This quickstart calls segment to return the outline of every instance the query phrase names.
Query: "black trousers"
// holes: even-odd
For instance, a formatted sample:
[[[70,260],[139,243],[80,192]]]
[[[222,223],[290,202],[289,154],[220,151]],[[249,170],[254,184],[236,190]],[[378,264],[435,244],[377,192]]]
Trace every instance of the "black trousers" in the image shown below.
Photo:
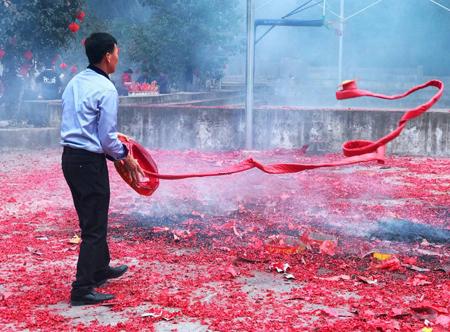
[[[86,150],[65,147],[62,157],[62,170],[67,183],[71,191],[75,208],[78,215],[82,241],[81,243],[77,266],[76,278],[72,285],[72,295],[84,295],[92,290],[96,282],[100,280],[100,276],[104,274],[109,265],[110,259],[109,250],[107,242],[107,229],[110,194],[109,178],[105,155],[90,152]]]

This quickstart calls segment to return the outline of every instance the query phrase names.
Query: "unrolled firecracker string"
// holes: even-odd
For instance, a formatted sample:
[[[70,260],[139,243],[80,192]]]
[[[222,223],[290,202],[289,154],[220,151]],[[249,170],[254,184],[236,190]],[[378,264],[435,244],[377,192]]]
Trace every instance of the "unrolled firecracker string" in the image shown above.
[[[436,80],[432,80],[420,85],[416,86],[402,94],[389,96],[358,89],[355,81],[344,81],[341,89],[335,93],[338,100],[366,96],[391,100],[403,98],[419,90],[429,87],[435,87],[439,90],[425,103],[404,113],[399,122],[397,128],[385,136],[374,142],[366,140],[356,140],[348,141],[343,144],[343,154],[347,157],[334,162],[313,164],[284,163],[265,165],[251,158],[245,160],[231,166],[210,172],[181,174],[160,174],[149,152],[137,142],[120,133],[119,138],[127,147],[132,157],[136,159],[147,179],[146,181],[134,183],[123,163],[115,163],[116,169],[121,177],[137,192],[142,195],[149,196],[159,187],[159,179],[173,180],[198,177],[223,176],[243,172],[255,168],[269,174],[278,174],[295,173],[310,169],[341,166],[370,161],[377,161],[384,164],[386,144],[398,137],[409,121],[421,115],[433,106],[442,95],[444,86],[443,82]]]

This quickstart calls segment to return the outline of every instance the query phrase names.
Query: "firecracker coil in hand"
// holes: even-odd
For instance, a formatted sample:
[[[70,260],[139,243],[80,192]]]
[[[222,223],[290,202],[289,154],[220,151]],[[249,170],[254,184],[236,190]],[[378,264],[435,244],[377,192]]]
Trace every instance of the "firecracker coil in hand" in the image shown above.
[[[117,171],[124,181],[132,187],[138,193],[145,196],[150,196],[159,187],[159,179],[153,176],[150,176],[150,173],[159,173],[156,164],[147,150],[134,140],[120,133],[117,138],[126,146],[130,154],[137,162],[146,176],[146,180],[134,184],[129,173],[125,167],[123,162],[115,162],[114,164]]]

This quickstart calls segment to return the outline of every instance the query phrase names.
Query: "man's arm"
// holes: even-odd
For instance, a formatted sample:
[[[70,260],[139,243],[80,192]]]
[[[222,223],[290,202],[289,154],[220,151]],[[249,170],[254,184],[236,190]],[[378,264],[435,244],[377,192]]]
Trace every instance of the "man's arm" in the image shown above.
[[[139,174],[145,176],[137,161],[130,155],[128,149],[120,141],[117,136],[117,131],[116,127],[117,119],[118,99],[118,95],[116,91],[110,89],[103,97],[99,106],[100,110],[100,113],[98,125],[98,134],[102,148],[106,155],[116,163],[123,163],[130,174],[134,184],[139,182]]]
[[[126,157],[128,152],[117,137],[117,131],[116,126],[117,120],[118,98],[117,92],[113,90],[108,90],[103,96],[100,101],[99,109],[98,132],[100,142],[103,150],[106,155],[111,156],[115,160],[120,160]]]

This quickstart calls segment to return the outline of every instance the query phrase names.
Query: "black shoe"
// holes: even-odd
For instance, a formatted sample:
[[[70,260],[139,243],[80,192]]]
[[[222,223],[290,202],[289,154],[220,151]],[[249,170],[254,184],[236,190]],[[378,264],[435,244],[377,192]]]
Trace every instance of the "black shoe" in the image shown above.
[[[90,293],[80,296],[71,295],[71,305],[74,306],[79,306],[83,305],[96,304],[105,301],[109,300],[114,299],[114,295],[98,293],[94,291],[91,291]]]
[[[121,277],[128,269],[128,265],[119,265],[121,266],[114,267],[110,267],[98,278],[95,287],[99,287],[105,283],[108,279],[112,279]]]

